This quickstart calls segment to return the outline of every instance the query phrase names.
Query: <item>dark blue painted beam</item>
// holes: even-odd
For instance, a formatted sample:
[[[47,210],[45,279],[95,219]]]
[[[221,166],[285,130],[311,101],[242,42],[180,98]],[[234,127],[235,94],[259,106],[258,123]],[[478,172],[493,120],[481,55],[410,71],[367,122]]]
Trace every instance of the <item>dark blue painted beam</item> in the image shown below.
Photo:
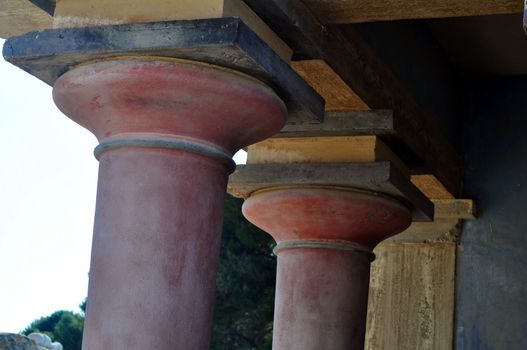
[[[246,25],[239,18],[219,18],[200,20],[163,22],[63,29],[53,29],[30,33],[9,39],[4,45],[3,54],[6,60],[51,85],[58,77],[77,65],[94,60],[113,57],[134,56],[149,56],[172,57],[200,61],[233,69],[255,77],[270,85],[284,100],[288,106],[291,119],[298,120],[322,121],[324,113],[324,100],[304,80]]]
[[[32,3],[43,10],[49,14],[49,15],[54,16],[54,14],[56,6],[56,2],[51,0],[28,0]]]

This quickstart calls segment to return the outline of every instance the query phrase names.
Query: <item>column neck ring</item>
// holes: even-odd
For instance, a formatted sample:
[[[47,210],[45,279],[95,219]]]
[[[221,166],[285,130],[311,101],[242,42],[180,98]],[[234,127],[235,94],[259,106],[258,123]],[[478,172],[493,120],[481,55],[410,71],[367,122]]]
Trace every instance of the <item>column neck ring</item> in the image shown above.
[[[236,164],[233,160],[230,155],[223,151],[210,145],[193,141],[189,139],[165,138],[160,137],[154,138],[142,137],[139,136],[135,137],[120,138],[103,141],[94,149],[94,157],[99,160],[100,156],[106,152],[121,148],[129,147],[138,148],[151,148],[168,149],[185,151],[197,154],[210,158],[225,164],[230,174],[236,169]]]
[[[277,255],[282,251],[292,249],[306,248],[315,249],[321,249],[342,250],[349,251],[366,254],[369,256],[371,261],[375,261],[375,256],[371,249],[365,246],[355,242],[342,241],[338,240],[295,240],[293,241],[285,241],[279,242],[273,250],[274,254]]]

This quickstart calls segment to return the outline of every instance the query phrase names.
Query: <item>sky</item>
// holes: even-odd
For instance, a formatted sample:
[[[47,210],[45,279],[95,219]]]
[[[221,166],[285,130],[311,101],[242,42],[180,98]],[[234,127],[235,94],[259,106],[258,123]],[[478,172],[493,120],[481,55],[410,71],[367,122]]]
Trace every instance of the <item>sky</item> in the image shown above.
[[[0,298],[0,332],[19,332],[37,318],[48,315],[58,310],[68,310],[80,312],[78,306],[86,296],[96,191],[98,164],[92,153],[97,141],[92,134],[63,115],[54,105],[51,94],[51,87],[0,58]],[[244,162],[245,154],[241,152],[234,158],[239,164]],[[0,47],[5,43],[0,38]]]

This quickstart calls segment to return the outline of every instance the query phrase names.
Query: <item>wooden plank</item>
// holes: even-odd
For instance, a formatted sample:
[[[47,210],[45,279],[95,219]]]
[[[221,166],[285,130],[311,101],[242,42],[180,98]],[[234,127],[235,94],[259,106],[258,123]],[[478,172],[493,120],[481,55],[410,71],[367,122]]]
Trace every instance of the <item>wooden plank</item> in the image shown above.
[[[312,163],[290,164],[256,164],[238,165],[236,171],[229,177],[228,192],[236,197],[247,198],[255,191],[266,188],[285,186],[340,186],[351,187],[368,191],[386,194],[398,199],[409,207],[415,221],[430,221],[433,217],[433,204],[394,166],[389,162],[376,162],[374,163]]]
[[[388,161],[395,165],[402,173],[409,178],[409,170],[399,158],[376,136],[325,136],[320,137],[308,137],[274,138],[268,139],[252,145],[248,147],[248,151],[247,164],[298,163],[362,163],[384,161]]]
[[[401,130],[400,138],[417,156],[414,166],[416,170],[428,172],[435,175],[451,193],[458,194],[461,180],[461,162],[455,151],[442,134],[438,125],[431,115],[420,106],[410,92],[390,68],[355,29],[349,26],[341,27],[330,27],[322,25],[302,2],[294,0],[244,0],[248,5],[280,36],[292,47],[296,55],[308,59],[323,59],[359,97],[372,109],[391,109],[398,117],[397,123],[405,125],[396,127]]]
[[[377,257],[372,266],[371,273],[365,349],[369,350],[402,349],[451,350],[453,345],[455,286],[456,244],[452,243],[408,244],[400,243],[381,243],[374,251]]]
[[[303,79],[249,28],[239,18],[217,18],[217,19],[129,24],[79,28],[47,30],[9,39],[4,46],[3,53],[6,60],[51,85],[62,74],[78,64],[108,57],[131,56],[139,57],[146,56],[174,57],[205,62],[240,71],[263,81],[273,87],[288,106],[290,116],[298,115],[311,120],[320,122],[324,115],[324,101]]]
[[[150,0],[147,7],[144,1],[140,0],[60,0],[56,6],[54,24],[58,28],[67,28],[100,25],[133,23],[167,21],[232,17],[240,18],[285,61],[290,62],[292,54],[292,50],[241,0],[203,0],[199,1],[191,0],[168,1],[164,0]]]
[[[422,191],[428,198],[433,199],[453,199],[454,197],[437,178],[433,175],[413,175],[411,178],[412,183]]]
[[[0,38],[8,38],[16,35],[20,35],[27,32],[49,28],[53,27],[53,20],[51,15],[47,12],[30,1],[24,0],[0,0]]]
[[[327,112],[342,111],[368,110],[369,108],[366,104],[340,77],[324,60],[305,60],[303,61],[295,61],[291,63],[294,70],[302,77],[325,99]]]
[[[523,13],[523,1],[514,0],[398,0],[303,0],[323,24],[338,24],[381,21],[409,19],[455,17]]]

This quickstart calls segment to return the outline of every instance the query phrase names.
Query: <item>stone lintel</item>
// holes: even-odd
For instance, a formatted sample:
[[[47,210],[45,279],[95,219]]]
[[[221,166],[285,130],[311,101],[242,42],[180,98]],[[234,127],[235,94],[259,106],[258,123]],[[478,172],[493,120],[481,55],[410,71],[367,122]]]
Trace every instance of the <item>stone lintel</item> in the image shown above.
[[[159,56],[193,60],[221,66],[239,71],[257,78],[274,88],[287,105],[292,120],[303,120],[322,121],[324,114],[324,100],[284,61],[239,18],[218,18],[213,19],[114,25],[81,28],[53,29],[30,33],[9,39],[4,46],[3,54],[6,60],[51,85],[60,76],[75,66],[90,61],[127,56],[152,57]]]
[[[432,202],[425,196],[395,167],[389,162],[373,162],[371,163],[315,163],[293,164],[261,164],[239,165],[234,173],[230,176],[228,188],[228,192],[237,197],[248,198],[253,192],[266,188],[285,186],[298,186],[321,185],[345,186],[389,195],[401,201],[408,206],[412,213],[413,220],[424,222],[432,220],[434,209]]]

